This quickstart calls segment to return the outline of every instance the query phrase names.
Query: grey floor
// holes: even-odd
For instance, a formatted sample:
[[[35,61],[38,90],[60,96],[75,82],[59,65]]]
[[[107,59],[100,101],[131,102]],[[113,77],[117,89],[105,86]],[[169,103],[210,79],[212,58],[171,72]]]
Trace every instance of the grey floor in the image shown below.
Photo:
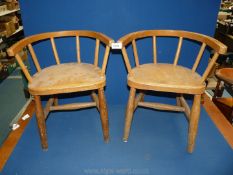
[[[23,89],[24,86],[20,71],[19,69],[16,69],[9,77],[2,82],[0,84],[0,134],[0,146],[9,133],[11,129],[11,124],[13,119],[14,119],[25,104],[27,100],[25,97]]]

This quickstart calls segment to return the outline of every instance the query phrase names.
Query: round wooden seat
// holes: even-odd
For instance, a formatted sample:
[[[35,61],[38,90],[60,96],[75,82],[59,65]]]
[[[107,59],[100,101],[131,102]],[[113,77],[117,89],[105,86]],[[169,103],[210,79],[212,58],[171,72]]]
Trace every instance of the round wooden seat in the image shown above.
[[[49,95],[54,94],[74,92],[81,91],[91,90],[103,87],[105,86],[106,79],[104,73],[102,76],[101,71],[101,69],[91,64],[81,63],[68,63],[64,64],[60,64],[51,66],[41,70],[41,71],[32,76],[32,82],[28,85],[30,93],[34,95]]]
[[[216,74],[217,78],[229,84],[233,84],[233,68],[223,68],[218,70],[217,69]]]
[[[200,94],[204,92],[205,87],[205,83],[202,83],[202,80],[200,75],[187,68],[180,66],[177,65],[175,66],[171,64],[144,64],[139,66],[132,69],[128,76],[128,83],[130,87],[133,87],[139,89],[145,89],[159,91],[163,91],[181,93],[196,94]]]

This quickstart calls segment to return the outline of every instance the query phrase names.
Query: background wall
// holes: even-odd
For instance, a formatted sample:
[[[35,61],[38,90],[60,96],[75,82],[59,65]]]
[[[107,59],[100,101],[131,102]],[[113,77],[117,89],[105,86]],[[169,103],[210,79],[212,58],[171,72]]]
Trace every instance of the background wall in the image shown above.
[[[59,0],[53,1],[49,0],[31,1],[20,0],[23,23],[26,35],[29,35],[43,32],[63,30],[81,29],[92,30],[102,32],[116,40],[127,33],[139,30],[150,29],[174,29],[187,30],[202,33],[208,35],[213,36],[215,28],[218,10],[219,10],[220,0],[168,0],[164,1],[158,0],[149,1],[135,0],[119,0],[115,1],[111,0]],[[112,52],[109,58],[107,70],[107,83],[106,94],[108,103],[127,103],[128,91],[126,84],[126,79],[127,75],[121,54],[119,53]],[[166,62],[170,56],[169,52],[162,52],[159,47],[159,53],[161,56],[161,61]],[[184,46],[184,50],[188,52],[182,56],[184,57],[190,55],[193,51],[193,49],[187,49],[190,47]],[[41,60],[42,64],[52,64],[52,59],[45,58]],[[173,44],[178,42],[173,41],[166,45],[161,42],[162,46],[168,48]],[[179,64],[190,64],[189,59],[184,59]],[[63,49],[62,52],[74,50],[73,48]],[[60,45],[67,46],[66,41],[60,43]],[[69,53],[61,53],[65,56],[69,57]],[[152,53],[148,55],[146,54],[144,58],[149,57]],[[146,51],[142,46],[141,52]],[[42,55],[47,53],[44,51]],[[199,67],[200,71],[203,67]]]

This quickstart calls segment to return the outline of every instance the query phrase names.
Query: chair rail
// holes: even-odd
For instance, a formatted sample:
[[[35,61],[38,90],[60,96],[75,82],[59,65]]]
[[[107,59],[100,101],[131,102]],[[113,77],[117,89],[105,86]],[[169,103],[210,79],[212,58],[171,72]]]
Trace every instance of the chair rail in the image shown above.
[[[226,52],[227,48],[226,46],[219,41],[209,36],[193,32],[178,30],[142,30],[144,31],[139,31],[128,34],[119,39],[118,42],[120,42],[125,46],[127,45],[134,40],[137,39],[148,37],[158,36],[159,37],[181,37],[205,43],[214,49],[220,54],[224,54]]]
[[[16,43],[7,50],[9,56],[13,56],[29,44],[33,43],[37,41],[53,38],[63,37],[76,36],[85,37],[96,38],[108,46],[110,46],[111,43],[115,41],[114,40],[107,36],[101,33],[92,31],[84,30],[74,30],[70,31],[65,31],[49,32],[45,33],[37,34],[30,36],[27,37]]]

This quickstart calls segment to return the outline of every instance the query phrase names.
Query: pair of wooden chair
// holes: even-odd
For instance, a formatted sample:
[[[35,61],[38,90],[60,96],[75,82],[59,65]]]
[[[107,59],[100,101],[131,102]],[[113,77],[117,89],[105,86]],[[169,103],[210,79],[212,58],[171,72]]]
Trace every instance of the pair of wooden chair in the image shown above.
[[[157,109],[166,110],[181,111],[185,113],[189,121],[188,144],[188,151],[192,153],[197,132],[200,110],[201,96],[204,92],[205,88],[205,80],[219,55],[226,53],[226,46],[213,38],[203,35],[186,31],[164,30],[149,30],[132,33],[124,36],[118,42],[122,44],[122,52],[128,72],[128,85],[130,88],[130,93],[127,107],[123,140],[127,142],[134,111],[137,107],[147,107]],[[46,33],[30,36],[18,42],[8,49],[8,54],[16,58],[29,83],[28,87],[30,94],[34,97],[36,106],[36,116],[41,140],[42,148],[47,150],[48,146],[46,132],[46,126],[45,121],[50,111],[59,110],[71,110],[89,107],[97,107],[100,112],[103,133],[105,142],[109,142],[109,135],[108,116],[106,102],[104,94],[104,89],[106,82],[105,72],[111,45],[114,41],[106,35],[91,31],[80,31],[67,31]],[[173,37],[178,38],[178,45],[173,64],[161,64],[157,63],[157,37]],[[63,37],[76,37],[77,59],[77,63],[60,63],[59,56],[55,42],[56,39]],[[181,50],[182,44],[184,40],[190,40],[196,43],[200,43],[200,50],[192,68],[191,69],[178,65],[178,61]],[[35,52],[33,46],[45,40],[50,40],[56,64],[45,68],[41,68]],[[143,98],[147,90],[153,91],[177,93],[177,106],[148,102],[144,102]],[[88,90],[93,100],[93,102],[58,105],[58,94],[80,92]],[[152,38],[151,42],[153,50],[153,63],[140,65],[136,42],[144,38]],[[94,64],[82,63],[80,53],[80,38],[91,38],[95,40],[94,59]],[[207,67],[202,76],[195,72],[204,52],[208,46],[214,51],[214,55]],[[38,72],[31,76],[19,54],[25,47],[27,47]],[[127,52],[127,46],[132,45],[136,66],[132,69]],[[194,101],[191,111],[182,94],[189,94],[194,95]],[[99,64],[99,52],[100,46],[105,48],[102,64]],[[48,101],[44,109],[41,103],[41,96],[51,96]],[[136,96],[137,90],[141,92]],[[98,90],[98,96],[96,93]]]

